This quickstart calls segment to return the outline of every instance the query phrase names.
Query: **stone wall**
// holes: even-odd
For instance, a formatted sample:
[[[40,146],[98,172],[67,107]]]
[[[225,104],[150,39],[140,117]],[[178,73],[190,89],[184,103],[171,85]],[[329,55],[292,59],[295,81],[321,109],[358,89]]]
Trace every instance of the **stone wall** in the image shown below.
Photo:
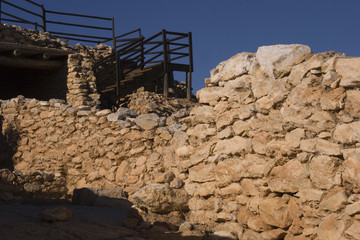
[[[9,128],[18,133],[19,139],[16,152],[13,158],[15,169],[29,174],[36,171],[51,173],[65,178],[68,191],[80,187],[123,188],[129,195],[129,199],[139,207],[160,214],[180,211],[194,228],[201,226],[222,236],[239,239],[359,239],[360,194],[359,133],[360,58],[352,58],[333,52],[313,54],[308,46],[301,45],[277,45],[260,47],[256,53],[241,53],[218,65],[206,81],[206,87],[197,93],[200,104],[191,109],[185,107],[171,114],[147,113],[121,108],[117,111],[75,108],[59,100],[39,101],[20,97],[1,102],[2,130],[4,135]]]
[[[63,69],[48,74],[44,76],[40,73],[38,78],[36,72],[26,71],[26,84],[26,89],[18,89],[24,95],[31,98],[34,94],[39,99],[50,99],[42,92],[52,92],[54,97],[63,99],[73,106],[78,107],[86,106],[92,108],[99,108],[100,104],[99,100],[100,96],[96,89],[96,79],[93,72],[93,67],[96,62],[111,54],[112,48],[103,44],[100,44],[94,47],[89,47],[79,44],[72,46],[65,41],[53,37],[47,32],[38,31],[19,27],[14,25],[0,24],[0,42],[7,42],[40,47],[61,49],[69,52],[67,64]],[[15,89],[11,89],[10,93],[18,91]],[[60,91],[56,92],[57,87]],[[12,68],[8,71],[14,71]],[[41,81],[37,80],[41,77]],[[8,88],[13,87],[9,85]]]

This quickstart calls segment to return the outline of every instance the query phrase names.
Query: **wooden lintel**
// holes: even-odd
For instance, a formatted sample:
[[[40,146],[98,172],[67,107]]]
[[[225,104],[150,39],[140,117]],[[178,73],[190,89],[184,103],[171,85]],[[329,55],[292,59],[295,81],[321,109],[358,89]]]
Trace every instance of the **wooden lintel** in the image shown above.
[[[56,70],[64,66],[65,62],[64,60],[43,60],[24,58],[15,58],[3,56],[0,56],[0,66],[2,66],[18,68],[37,69],[42,70]]]
[[[53,56],[66,56],[71,52],[68,50],[52,48],[41,47],[32,45],[27,45],[14,43],[6,42],[0,42],[0,52],[10,51],[18,51],[25,55],[41,55],[45,53],[49,54]]]

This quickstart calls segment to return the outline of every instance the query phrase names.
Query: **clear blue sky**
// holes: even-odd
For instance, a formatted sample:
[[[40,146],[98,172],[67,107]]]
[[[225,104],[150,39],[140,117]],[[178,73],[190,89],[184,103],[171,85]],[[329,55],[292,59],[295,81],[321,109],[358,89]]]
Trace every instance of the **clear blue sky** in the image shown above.
[[[350,56],[360,56],[360,0],[135,0],[48,0],[34,0],[39,3],[44,2],[46,9],[110,17],[114,16],[116,23],[116,32],[120,34],[141,27],[144,36],[148,37],[164,29],[181,32],[193,32],[194,60],[193,87],[195,92],[204,86],[204,78],[209,77],[209,71],[215,67],[219,62],[223,61],[240,52],[256,52],[257,48],[264,45],[297,43],[309,45],[314,53],[332,50],[345,53]]]

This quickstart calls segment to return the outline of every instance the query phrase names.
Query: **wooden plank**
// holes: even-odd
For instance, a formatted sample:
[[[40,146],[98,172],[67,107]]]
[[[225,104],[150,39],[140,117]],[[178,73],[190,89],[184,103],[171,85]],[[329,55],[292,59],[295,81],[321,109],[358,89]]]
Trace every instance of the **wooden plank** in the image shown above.
[[[23,53],[26,54],[42,54],[46,53],[55,56],[66,56],[71,53],[69,50],[58,49],[52,48],[48,48],[31,45],[20,44],[7,42],[0,42],[0,52],[9,51],[13,51],[17,49]]]
[[[2,56],[0,56],[0,65],[2,66],[20,68],[36,69],[45,70],[56,70],[64,66],[65,62],[64,60],[52,60],[44,61],[35,59],[19,58],[14,58]]]

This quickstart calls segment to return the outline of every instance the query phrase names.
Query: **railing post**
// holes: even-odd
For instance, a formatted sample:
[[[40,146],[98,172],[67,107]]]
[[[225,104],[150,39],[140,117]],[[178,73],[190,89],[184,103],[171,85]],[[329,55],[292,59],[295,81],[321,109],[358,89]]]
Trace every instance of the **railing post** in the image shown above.
[[[186,81],[187,95],[187,99],[191,100],[191,95],[192,83],[191,74],[193,71],[193,61],[192,44],[192,34],[190,31],[188,34],[189,53],[189,71],[187,72]]]
[[[141,59],[141,70],[145,69],[144,68],[145,63],[144,48],[144,42],[143,44],[144,37],[142,36],[140,36],[140,43]]]
[[[0,0],[0,23],[2,22],[1,19],[3,18],[1,18],[2,4],[2,0]]]
[[[164,29],[163,28],[162,33],[163,48],[164,66],[164,73],[163,91],[163,95],[167,100],[169,91],[168,86],[169,76],[168,61],[168,50],[166,34],[166,30]]]
[[[119,54],[116,49],[116,45],[115,30],[114,17],[112,17],[112,34],[113,48],[113,52],[115,59],[115,71],[116,91],[116,95],[119,96],[120,94],[120,82],[121,78],[120,73],[120,67]]]
[[[42,27],[44,32],[48,31],[46,29],[46,11],[44,7],[44,4],[41,5],[42,13]]]

